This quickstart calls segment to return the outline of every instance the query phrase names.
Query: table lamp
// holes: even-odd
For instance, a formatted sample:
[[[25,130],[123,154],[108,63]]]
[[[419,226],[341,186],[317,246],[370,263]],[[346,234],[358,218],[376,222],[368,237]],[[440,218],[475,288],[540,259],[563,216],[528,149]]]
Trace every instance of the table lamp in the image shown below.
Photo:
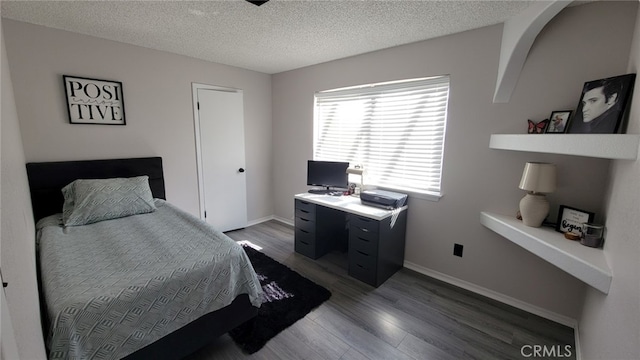
[[[346,172],[347,174],[360,176],[359,181],[360,179],[359,184],[360,186],[355,185],[357,186],[356,194],[359,194],[359,192],[362,188],[364,185],[364,168],[360,165],[355,165],[355,166],[347,168]]]
[[[520,202],[519,207],[524,225],[532,227],[540,227],[547,216],[549,211],[549,203],[544,193],[552,193],[556,187],[556,165],[547,163],[527,162],[525,166],[519,186],[520,189],[527,191],[527,193]]]

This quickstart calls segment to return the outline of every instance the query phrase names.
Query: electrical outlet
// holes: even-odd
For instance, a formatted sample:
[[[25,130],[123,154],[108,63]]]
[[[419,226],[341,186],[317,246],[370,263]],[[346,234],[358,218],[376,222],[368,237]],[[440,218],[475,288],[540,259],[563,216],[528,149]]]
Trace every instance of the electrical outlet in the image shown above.
[[[463,245],[459,244],[454,244],[454,246],[453,255],[461,257],[463,256]]]

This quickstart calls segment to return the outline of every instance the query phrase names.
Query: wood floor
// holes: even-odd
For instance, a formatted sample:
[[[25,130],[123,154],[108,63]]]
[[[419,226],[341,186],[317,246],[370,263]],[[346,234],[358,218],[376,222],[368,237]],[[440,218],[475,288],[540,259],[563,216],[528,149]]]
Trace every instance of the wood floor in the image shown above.
[[[293,227],[275,221],[269,221],[248,228],[227,233],[234,241],[247,240],[261,247],[264,253],[295,270],[304,276],[329,289],[332,293],[332,298],[274,338],[257,353],[251,355],[243,354],[227,334],[223,336],[188,359],[202,359],[341,359],[345,360],[366,359],[509,359],[541,358],[544,350],[548,358],[576,359],[573,329],[450,285],[407,269],[402,269],[378,288],[374,288],[348,276],[346,254],[337,252],[329,254],[317,260],[312,260],[293,252]],[[539,356],[533,356],[537,348]]]

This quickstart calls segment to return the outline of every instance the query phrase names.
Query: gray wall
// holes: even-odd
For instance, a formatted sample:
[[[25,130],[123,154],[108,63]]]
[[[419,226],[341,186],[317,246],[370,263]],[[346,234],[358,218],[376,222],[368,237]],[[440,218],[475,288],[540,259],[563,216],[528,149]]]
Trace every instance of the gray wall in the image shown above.
[[[3,280],[10,285],[5,289],[19,355],[21,359],[45,359],[44,346],[40,322],[39,301],[36,278],[35,253],[35,228],[27,183],[24,152],[14,97],[14,93],[7,58],[4,39],[4,33],[0,31],[2,39],[1,80],[1,114],[0,209],[1,213],[0,254]],[[2,331],[9,330],[5,327],[7,319],[2,319]],[[3,341],[11,336],[2,333]]]
[[[523,192],[517,188],[525,161],[549,161],[558,164],[559,182],[557,191],[549,197],[554,219],[561,204],[594,211],[602,219],[609,161],[585,158],[492,150],[488,148],[490,133],[526,133],[526,119],[546,119],[553,110],[575,109],[584,81],[625,73],[637,3],[590,3],[565,9],[545,27],[534,44],[509,104],[494,104],[492,100],[497,74],[502,26],[498,25],[273,75],[274,175],[274,203],[276,216],[291,221],[293,217],[293,194],[307,190],[305,161],[312,158],[313,110],[313,92],[321,90],[391,80],[451,74],[451,87],[442,185],[444,196],[439,202],[410,198],[405,259],[427,273],[443,274],[502,295],[509,299],[571,319],[579,318],[586,285],[567,274],[479,225],[479,213],[483,210],[514,215]],[[465,246],[463,259],[452,256],[454,242]],[[590,169],[586,179],[585,169]]]
[[[248,219],[253,220],[271,216],[273,212],[271,200],[271,79],[269,75],[149,49],[10,20],[3,20],[6,46],[14,80],[15,94],[27,161],[51,161],[150,156],[161,156],[164,163],[167,199],[181,208],[197,216],[199,211],[191,82],[243,89],[244,95]],[[115,126],[69,124],[62,80],[63,75],[122,81],[127,125]]]
[[[605,256],[614,274],[609,294],[605,295],[589,288],[587,292],[584,308],[581,316],[579,329],[582,354],[582,359],[640,359],[640,347],[638,343],[640,336],[640,282],[638,278],[640,271],[640,243],[639,239],[640,229],[640,161],[615,161],[612,167],[612,180],[607,199],[607,240],[604,247]],[[627,133],[640,134],[640,80],[636,79],[635,88]],[[640,9],[636,17],[636,23],[628,73],[640,73]]]

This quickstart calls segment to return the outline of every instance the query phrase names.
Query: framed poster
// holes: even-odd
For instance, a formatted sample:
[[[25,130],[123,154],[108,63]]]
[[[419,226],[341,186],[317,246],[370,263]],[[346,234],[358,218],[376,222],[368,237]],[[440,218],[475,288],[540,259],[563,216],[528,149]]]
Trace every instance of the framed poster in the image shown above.
[[[93,124],[116,125],[126,125],[122,85],[122,82],[97,79],[86,78],[63,75],[69,120],[71,124]]]
[[[556,226],[556,231],[564,233],[569,232],[579,234],[582,232],[582,223],[592,223],[594,219],[594,213],[569,207],[564,205],[561,205],[558,212],[558,218]]]
[[[586,82],[583,87],[582,93],[574,116],[568,125],[568,133],[597,133],[612,134],[625,132],[623,121],[627,114],[636,74],[627,74],[608,78]]]

